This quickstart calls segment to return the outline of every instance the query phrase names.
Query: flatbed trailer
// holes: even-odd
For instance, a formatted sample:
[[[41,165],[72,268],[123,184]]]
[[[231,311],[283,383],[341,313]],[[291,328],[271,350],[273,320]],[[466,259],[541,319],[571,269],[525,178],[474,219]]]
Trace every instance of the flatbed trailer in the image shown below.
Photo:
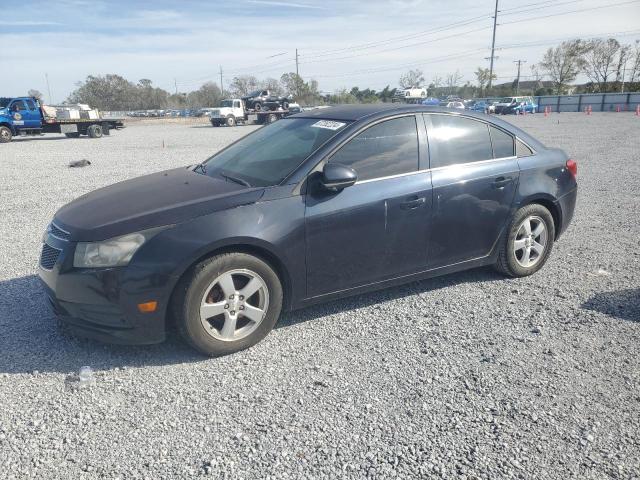
[[[0,143],[9,143],[14,136],[32,136],[53,133],[63,134],[69,138],[76,138],[83,134],[93,138],[99,138],[105,135],[110,135],[111,130],[116,130],[124,128],[123,120],[115,118],[101,118],[91,119],[87,118],[73,119],[66,119],[48,116],[37,99],[32,97],[21,97],[17,98],[0,98]]]

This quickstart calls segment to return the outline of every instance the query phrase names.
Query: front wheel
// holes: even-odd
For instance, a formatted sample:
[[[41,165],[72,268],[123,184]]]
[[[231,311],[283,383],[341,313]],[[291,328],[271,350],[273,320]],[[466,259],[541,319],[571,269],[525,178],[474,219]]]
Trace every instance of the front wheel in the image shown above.
[[[230,127],[232,127],[236,125],[236,122],[235,117],[231,116],[229,116],[226,120],[226,125]]]
[[[522,277],[530,275],[538,271],[546,262],[551,252],[555,236],[555,227],[552,215],[547,208],[538,204],[530,204],[519,209],[515,214],[509,228],[503,237],[498,256],[498,260],[495,266],[497,270],[506,275],[517,277]]]
[[[8,127],[4,126],[0,126],[0,143],[7,143],[11,142],[12,138],[12,133],[10,129]]]
[[[263,339],[274,327],[280,315],[283,298],[283,292],[280,280],[273,268],[261,259],[244,253],[229,253],[215,256],[198,264],[190,277],[184,280],[178,288],[174,304],[174,311],[179,329],[185,340],[202,353],[211,356],[219,356],[229,354],[251,347]]]

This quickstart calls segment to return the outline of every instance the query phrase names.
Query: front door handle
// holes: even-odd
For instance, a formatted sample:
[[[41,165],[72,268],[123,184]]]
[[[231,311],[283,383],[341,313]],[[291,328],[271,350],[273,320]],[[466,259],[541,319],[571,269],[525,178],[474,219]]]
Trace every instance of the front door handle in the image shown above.
[[[504,188],[505,186],[513,181],[513,177],[506,177],[502,176],[495,179],[492,184],[494,188]]]
[[[425,197],[411,197],[405,201],[400,205],[402,209],[406,210],[415,209],[419,207],[426,202],[426,201]]]

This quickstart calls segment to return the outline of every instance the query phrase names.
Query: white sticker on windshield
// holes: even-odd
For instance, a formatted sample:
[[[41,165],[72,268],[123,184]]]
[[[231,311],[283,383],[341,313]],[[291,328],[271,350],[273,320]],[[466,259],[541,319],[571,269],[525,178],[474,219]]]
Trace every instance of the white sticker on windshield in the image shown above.
[[[311,127],[321,128],[333,130],[336,130],[340,128],[346,124],[342,122],[341,122],[326,120],[321,120],[311,125]]]

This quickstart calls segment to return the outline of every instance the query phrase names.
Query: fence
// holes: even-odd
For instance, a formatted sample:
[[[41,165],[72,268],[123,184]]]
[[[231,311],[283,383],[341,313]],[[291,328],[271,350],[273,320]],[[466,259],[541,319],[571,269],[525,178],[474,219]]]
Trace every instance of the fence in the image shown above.
[[[590,107],[592,112],[611,112],[619,110],[622,111],[635,111],[640,102],[640,92],[632,92],[630,93],[579,94],[575,95],[549,96],[542,96],[534,97],[538,106],[538,111],[543,112],[545,107],[549,107],[552,112],[581,112]]]

